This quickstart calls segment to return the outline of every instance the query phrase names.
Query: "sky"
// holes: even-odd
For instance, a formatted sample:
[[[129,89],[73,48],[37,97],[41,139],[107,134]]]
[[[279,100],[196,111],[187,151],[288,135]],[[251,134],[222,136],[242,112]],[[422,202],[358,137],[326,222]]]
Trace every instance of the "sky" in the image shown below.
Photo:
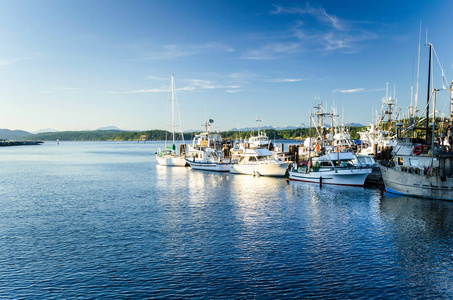
[[[387,93],[396,96],[402,115],[414,100],[417,82],[418,48],[421,28],[419,91],[419,110],[426,103],[428,58],[426,40],[434,45],[433,82],[435,88],[442,88],[442,68],[447,82],[453,81],[453,17],[453,1],[309,1],[167,0],[163,1],[69,0],[0,0],[0,128],[17,129],[33,132],[44,129],[63,130],[93,130],[100,127],[113,126],[126,130],[169,129],[169,91],[172,73],[174,75],[182,130],[200,130],[206,118],[214,120],[211,130],[227,130],[237,127],[257,126],[257,116],[261,119],[261,126],[308,125],[310,112],[319,101],[328,109],[334,106],[339,114],[339,123],[348,122],[368,124]],[[436,109],[449,114],[448,92],[439,92]]]

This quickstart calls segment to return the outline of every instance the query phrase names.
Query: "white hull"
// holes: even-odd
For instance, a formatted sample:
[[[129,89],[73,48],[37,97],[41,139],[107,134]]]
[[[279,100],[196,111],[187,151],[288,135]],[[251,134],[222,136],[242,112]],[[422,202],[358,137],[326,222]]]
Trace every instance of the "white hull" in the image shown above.
[[[195,162],[187,160],[187,162],[191,167],[192,169],[197,170],[211,171],[218,172],[229,172],[230,170],[230,164],[223,164],[209,163]]]
[[[162,156],[156,155],[156,159],[159,164],[159,165],[166,166],[175,166],[182,167],[186,166],[186,161],[184,157],[183,156],[163,155]]]
[[[385,186],[387,192],[396,194],[435,199],[440,199],[453,201],[453,178],[446,177],[444,182],[439,176],[427,176],[423,174],[415,174],[406,172],[396,169],[379,165]]]
[[[312,171],[307,173],[303,172],[291,171],[289,173],[289,179],[291,180],[308,182],[322,184],[342,185],[349,186],[364,186],[365,180],[372,170],[369,168],[347,169],[326,170],[320,171]]]
[[[277,162],[279,163],[259,164],[244,164],[242,165],[238,164],[234,164],[230,166],[230,172],[236,174],[256,175],[259,176],[267,176],[284,177],[289,164],[284,162]]]

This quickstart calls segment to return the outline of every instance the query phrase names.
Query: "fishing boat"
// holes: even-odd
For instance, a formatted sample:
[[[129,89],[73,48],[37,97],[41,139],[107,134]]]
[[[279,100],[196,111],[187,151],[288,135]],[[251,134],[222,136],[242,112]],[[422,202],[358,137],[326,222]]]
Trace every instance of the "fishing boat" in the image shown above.
[[[222,172],[230,172],[230,159],[224,157],[224,152],[222,148],[221,141],[222,139],[220,133],[212,133],[210,130],[210,126],[214,121],[210,119],[203,125],[205,128],[205,132],[195,135],[192,144],[188,146],[188,152],[186,156],[186,162],[190,165],[192,169],[198,170]]]
[[[186,162],[190,165],[192,169],[197,170],[209,171],[222,172],[230,172],[230,165],[229,160],[225,161],[223,159],[219,153],[212,149],[209,148],[201,151],[199,150],[194,151],[190,157],[186,157]]]
[[[288,167],[290,163],[277,160],[273,155],[272,152],[267,149],[261,148],[254,148],[252,149],[248,148],[240,155],[238,163],[230,165],[230,172],[237,174],[243,174],[261,176],[269,176],[284,177],[286,173]]]
[[[270,141],[265,132],[260,130],[260,126],[261,120],[258,116],[257,118],[258,126],[258,130],[257,135],[251,135],[248,141],[250,149],[251,148],[268,148],[269,146]]]
[[[376,124],[372,123],[364,130],[359,132],[361,144],[360,154],[365,155],[369,155],[380,156],[381,152],[387,149],[391,149],[396,146],[397,142],[396,137],[396,131],[394,127],[395,121],[392,119],[395,111],[399,111],[396,107],[397,100],[395,94],[395,88],[393,99],[386,91],[386,96],[382,100],[381,114],[375,117],[376,121]],[[387,86],[385,90],[389,90]],[[399,114],[395,117],[398,118]]]
[[[307,166],[300,166],[293,169],[288,172],[288,179],[291,180],[309,182],[321,184],[327,184],[351,186],[363,186],[367,177],[372,171],[371,167],[358,165],[354,163],[355,157],[351,152],[338,152],[336,153],[327,153],[318,157],[313,157]]]
[[[176,135],[176,130],[175,109],[177,110],[179,123],[179,129],[181,136],[181,141],[184,142],[184,137],[182,132],[180,119],[178,106],[176,94],[176,90],[174,80],[174,76],[172,73],[171,82],[171,86],[170,90],[171,98],[171,102],[172,136],[172,144],[169,146],[167,146],[167,133],[166,135],[165,144],[165,148],[161,150],[160,147],[156,153],[156,159],[159,165],[166,166],[177,166],[182,167],[186,166],[186,161],[184,155],[181,155],[181,148],[180,150],[180,154],[177,153],[176,148],[176,143],[175,139]]]
[[[310,114],[310,129],[309,138],[305,139],[304,146],[299,150],[299,154],[302,159],[297,166],[295,163],[288,172],[287,176],[289,180],[301,181],[322,184],[327,184],[351,186],[363,186],[368,175],[372,173],[372,169],[369,165],[358,163],[358,159],[353,152],[353,145],[349,133],[343,125],[339,128],[336,124],[335,118],[338,116],[334,110],[328,112],[323,108],[322,102],[315,107],[315,112]],[[331,118],[331,125],[329,130],[324,124],[324,118]],[[312,135],[311,123],[315,124],[314,129],[315,133]]]
[[[453,81],[445,88],[445,77],[442,75],[442,89],[430,89],[431,66],[433,46],[429,43],[429,60],[427,104],[425,109],[426,117],[422,118],[411,118],[412,122],[406,127],[398,123],[397,136],[397,146],[393,149],[391,158],[380,163],[380,168],[386,191],[392,193],[427,198],[448,200],[453,201],[453,130]],[[450,110],[450,118],[444,121],[436,118],[436,96],[438,91],[449,90]],[[430,113],[430,103],[432,108],[432,113]]]
[[[290,158],[286,152],[284,152],[284,147],[282,143],[280,147],[271,141],[267,135],[264,130],[261,130],[260,125],[261,119],[257,116],[258,127],[257,134],[250,133],[250,138],[238,144],[239,151],[243,151],[248,148],[255,149],[259,148],[260,149],[266,149],[270,150],[275,158],[280,161],[284,161],[289,162]]]

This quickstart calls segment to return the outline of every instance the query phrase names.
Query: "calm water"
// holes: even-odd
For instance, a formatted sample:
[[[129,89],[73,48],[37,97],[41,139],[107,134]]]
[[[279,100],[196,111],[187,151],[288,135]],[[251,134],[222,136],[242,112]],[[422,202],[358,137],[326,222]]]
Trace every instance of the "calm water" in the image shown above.
[[[63,142],[32,146],[0,148],[0,297],[9,299],[64,298],[223,298],[227,299],[302,298],[453,298],[453,203],[386,195],[375,189],[322,186],[299,182],[286,182],[282,179],[199,172],[186,168],[167,168],[157,166],[153,155],[160,143]]]

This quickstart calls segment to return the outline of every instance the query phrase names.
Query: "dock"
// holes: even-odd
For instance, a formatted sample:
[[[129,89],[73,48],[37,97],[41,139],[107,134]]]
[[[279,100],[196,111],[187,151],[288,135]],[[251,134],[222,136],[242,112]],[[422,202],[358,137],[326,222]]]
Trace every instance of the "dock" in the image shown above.
[[[14,146],[31,145],[39,145],[45,143],[42,141],[9,141],[4,140],[0,141],[0,147],[9,146]]]

